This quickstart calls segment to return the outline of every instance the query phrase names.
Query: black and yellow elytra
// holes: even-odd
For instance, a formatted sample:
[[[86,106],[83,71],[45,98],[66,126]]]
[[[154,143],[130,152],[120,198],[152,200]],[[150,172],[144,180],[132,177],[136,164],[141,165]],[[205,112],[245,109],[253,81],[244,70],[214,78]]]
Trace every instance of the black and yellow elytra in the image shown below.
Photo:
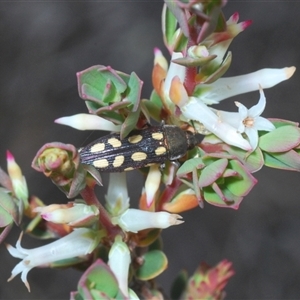
[[[187,151],[193,148],[201,142],[203,138],[201,134],[185,131],[174,125],[162,125],[149,127],[141,130],[134,130],[125,138],[121,140],[119,134],[115,133],[99,138],[83,148],[79,149],[79,153],[81,158],[81,163],[91,165],[100,171],[105,172],[118,172],[127,171],[144,167],[157,163],[161,164],[168,160],[175,160],[185,155]]]

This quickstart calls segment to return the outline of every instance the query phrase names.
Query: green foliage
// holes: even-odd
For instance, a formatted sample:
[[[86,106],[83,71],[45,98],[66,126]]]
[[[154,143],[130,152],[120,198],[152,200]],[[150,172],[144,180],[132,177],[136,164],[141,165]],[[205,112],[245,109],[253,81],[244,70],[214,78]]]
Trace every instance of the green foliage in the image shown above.
[[[167,267],[168,261],[166,256],[162,251],[158,250],[153,250],[146,253],[142,256],[143,264],[138,268],[136,273],[136,277],[141,280],[148,280],[153,279],[162,273]]]

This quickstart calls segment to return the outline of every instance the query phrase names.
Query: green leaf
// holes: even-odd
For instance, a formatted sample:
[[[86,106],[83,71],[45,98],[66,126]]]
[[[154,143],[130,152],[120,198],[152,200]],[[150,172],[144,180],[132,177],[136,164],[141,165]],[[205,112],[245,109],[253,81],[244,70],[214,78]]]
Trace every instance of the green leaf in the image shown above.
[[[259,147],[256,148],[255,151],[251,152],[250,154],[243,150],[239,148],[227,145],[225,145],[224,148],[228,153],[234,156],[245,166],[248,171],[252,173],[258,171],[263,167],[264,163],[263,153]]]
[[[9,224],[13,221],[17,224],[19,224],[19,213],[18,208],[13,199],[11,195],[9,195],[5,189],[1,188],[0,189],[0,227],[3,227]]]
[[[296,127],[300,126],[298,122],[294,122],[289,120],[279,119],[273,118],[269,118],[269,122],[270,120],[276,128],[282,127],[283,126],[290,125]]]
[[[228,163],[228,160],[224,158],[223,159],[219,159],[212,163],[206,166],[202,171],[200,175],[199,182],[200,189],[202,187],[203,187],[211,185],[214,182],[223,175]]]
[[[161,122],[162,103],[161,99],[155,90],[153,90],[150,97],[150,100],[146,99],[143,99],[141,104],[141,108],[148,120],[151,116],[151,118],[158,122]]]
[[[1,243],[5,240],[13,226],[13,223],[10,224],[2,228],[0,228],[0,243]]]
[[[139,247],[147,247],[151,245],[156,241],[159,240],[160,232],[161,234],[161,229],[156,229],[155,227],[155,229],[140,231],[138,234],[137,242],[136,242]],[[153,246],[154,248],[154,245]]]
[[[182,270],[177,276],[172,284],[170,293],[171,299],[175,300],[179,300],[185,289],[187,285],[188,279],[188,275],[186,271],[187,270]]]
[[[292,150],[289,151],[284,153],[269,153],[265,152],[263,153],[264,155],[265,165],[269,167],[286,170],[295,171],[300,171],[300,156],[296,151]]]
[[[150,103],[155,105],[160,111],[163,107],[163,104],[161,99],[160,97],[155,90],[153,90],[150,97]]]
[[[102,65],[96,65],[98,66],[93,66],[83,71],[77,73],[78,83],[79,96],[86,101],[88,108],[94,111],[98,108],[113,102],[118,102],[122,99],[121,94],[126,90],[127,86],[123,79],[117,74],[117,72],[110,67],[100,66]]]
[[[188,39],[181,31],[176,38],[174,44],[173,49],[174,47],[174,52],[180,52],[185,50],[187,46],[189,40]]]
[[[123,110],[125,111],[129,105],[131,105],[132,104],[128,101],[122,100],[124,101],[114,103],[108,106],[105,106],[100,108],[93,112],[96,114],[116,124],[122,124],[124,121],[125,118],[122,113],[121,115],[121,110]]]
[[[161,250],[163,247],[163,242],[160,234],[161,232],[161,230],[157,229],[153,229],[159,232],[158,233],[155,240],[150,244],[148,250],[150,251],[157,250]]]
[[[238,209],[238,208],[240,204],[243,199],[243,197],[239,197],[234,195],[229,191],[225,188],[226,189],[222,189],[223,196],[228,200],[226,201],[225,201],[215,192],[211,186],[207,187],[206,186],[203,190],[204,194],[204,198],[206,202],[210,203],[210,204],[218,207],[227,208]]]
[[[165,0],[165,4],[166,4],[168,8],[172,13],[175,17],[177,21],[179,24],[181,30],[186,37],[189,37],[189,29],[188,25],[187,16],[185,12],[177,3],[173,1]]]
[[[13,223],[13,220],[10,214],[0,206],[0,227],[5,227],[10,224]]]
[[[222,20],[223,19],[219,20],[222,16],[221,8],[224,6],[225,2],[226,1],[222,0],[217,1],[213,0],[214,1],[205,1],[205,3],[202,8],[203,12],[207,14],[207,18],[202,25],[200,32],[198,35],[197,39],[197,43],[201,43],[204,39],[213,33],[216,29],[216,27],[222,25],[220,24]],[[226,24],[224,24],[224,28],[226,28]]]
[[[283,152],[288,151],[297,146],[300,142],[300,131],[298,127],[292,126],[286,125],[288,126],[283,126],[276,129],[260,137],[259,142],[259,147],[264,151],[273,153],[276,152]]]
[[[224,75],[229,68],[231,64],[232,59],[232,55],[231,52],[228,52],[222,63],[220,65],[218,64],[213,60],[209,63],[207,64],[201,69],[200,76],[207,77],[203,83],[209,84],[214,82],[218,79]]]
[[[88,268],[79,281],[78,286],[78,291],[84,299],[98,299],[90,296],[94,295],[99,295],[99,292],[111,298],[115,298],[119,291],[118,282],[114,275],[108,266],[102,260],[98,259]],[[104,297],[100,299],[105,299]]]
[[[162,251],[158,250],[154,250],[148,252],[143,255],[142,260],[143,258],[143,263],[139,269],[137,270],[136,275],[138,279],[146,281],[154,278],[161,274],[167,267],[168,262],[166,256]]]
[[[120,136],[121,139],[123,139],[135,128],[139,118],[140,114],[140,108],[136,111],[130,111],[128,115],[121,127]]]
[[[132,72],[128,83],[128,88],[127,90],[128,92],[125,99],[134,105],[133,106],[132,111],[134,112],[138,110],[140,102],[141,95],[141,91],[143,83],[136,74],[135,72]]]
[[[73,180],[72,180],[70,185],[69,186],[69,190],[67,191],[66,192],[63,188],[62,191],[65,192],[67,197],[69,198],[73,198],[76,196],[85,188],[86,184],[86,172],[81,164],[79,166],[75,173],[74,172]],[[60,188],[59,184],[58,186],[57,184],[58,188]]]
[[[130,79],[130,75],[126,73],[120,71],[116,71],[117,75],[121,77],[122,79],[126,84],[127,86],[128,84]]]
[[[95,181],[97,185],[102,186],[103,184],[102,185],[102,180],[101,176],[99,172],[94,166],[90,165],[83,165],[84,170],[93,178],[94,178]]]
[[[203,159],[199,157],[197,158],[193,158],[188,160],[184,162],[178,170],[177,172],[177,176],[183,176],[187,174],[192,172],[195,168],[197,169],[201,169],[205,166],[202,160]]]
[[[242,196],[246,196],[251,190],[257,182],[257,181],[245,167],[239,162],[235,160],[230,160],[229,163],[228,167],[237,172],[239,176],[234,176],[226,178],[226,188],[233,194],[239,197]]]
[[[178,58],[173,60],[173,62],[183,66],[190,67],[201,67],[203,66],[218,56],[216,55],[212,55],[210,56],[197,58],[187,57]]]
[[[164,5],[162,19],[162,28],[164,40],[165,44],[167,48],[172,48],[173,46],[174,40],[174,36],[176,29],[177,25],[177,21],[174,15],[166,5]]]
[[[189,38],[188,40],[189,32],[188,34],[184,34],[184,32],[180,30],[181,31],[177,31],[177,33],[174,38],[175,40],[173,44],[173,51],[176,52],[186,51],[188,44]],[[197,19],[196,15],[191,15],[188,21],[188,23],[189,27],[194,28],[198,26],[197,23]]]

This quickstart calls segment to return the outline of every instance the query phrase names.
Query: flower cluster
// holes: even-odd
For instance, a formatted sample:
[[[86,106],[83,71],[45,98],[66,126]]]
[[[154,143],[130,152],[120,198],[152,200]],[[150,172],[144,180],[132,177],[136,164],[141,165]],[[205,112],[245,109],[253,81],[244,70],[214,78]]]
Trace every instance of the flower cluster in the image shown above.
[[[153,91],[148,99],[141,99],[142,82],[133,71],[130,75],[99,64],[77,73],[79,94],[86,104],[89,113],[59,118],[54,122],[83,130],[105,130],[114,133],[84,150],[57,142],[44,145],[38,152],[32,163],[34,169],[44,173],[69,199],[80,195],[80,199],[62,205],[54,204],[47,206],[34,196],[29,199],[26,182],[12,155],[8,152],[7,156],[9,176],[0,169],[0,211],[3,229],[1,236],[2,241],[14,222],[19,226],[23,213],[31,220],[25,227],[26,231],[38,237],[57,237],[57,241],[32,250],[22,248],[19,240],[15,247],[6,246],[11,255],[21,260],[13,270],[9,281],[21,272],[21,279],[30,291],[26,273],[36,266],[53,267],[81,264],[88,267],[79,282],[77,291],[71,294],[71,299],[144,299],[163,298],[163,294],[150,283],[167,268],[168,261],[160,242],[161,229],[184,223],[179,213],[198,207],[203,208],[205,202],[216,206],[237,209],[246,195],[250,192],[257,182],[252,174],[261,169],[264,165],[275,168],[300,171],[300,132],[297,124],[289,121],[262,117],[266,104],[266,98],[263,90],[290,78],[295,71],[294,67],[279,69],[264,69],[245,75],[227,78],[223,76],[230,66],[232,55],[228,50],[233,39],[250,25],[250,21],[238,22],[239,17],[237,12],[226,22],[221,10],[226,1],[198,1],[165,1],[162,16],[164,41],[171,57],[170,65],[157,47],[154,51],[154,65],[152,73]],[[205,298],[222,299],[227,281],[233,274],[230,262],[223,261],[213,269],[202,265],[189,280],[185,279],[181,290],[177,290],[171,297],[187,299]],[[125,162],[128,169],[132,169],[130,159],[136,162],[135,168],[141,167],[141,175],[146,178],[137,209],[131,207],[126,182],[126,172],[110,173],[105,201],[98,200],[94,187],[102,184],[100,173],[111,163],[116,168]],[[242,102],[235,102],[238,111],[232,112],[222,111],[210,106],[230,97],[251,91],[259,91],[260,97],[257,104],[248,109]],[[139,146],[145,131],[153,121],[162,122],[161,128],[150,137],[146,146]],[[180,129],[186,139],[183,149],[176,136],[167,137],[163,129],[170,125]],[[174,162],[166,159],[151,160],[141,163],[149,155],[168,158],[178,147],[181,151]],[[190,143],[191,139],[202,134],[202,143]],[[155,148],[151,143],[160,140],[159,148]],[[87,161],[91,164],[83,163],[83,155],[88,155]]]

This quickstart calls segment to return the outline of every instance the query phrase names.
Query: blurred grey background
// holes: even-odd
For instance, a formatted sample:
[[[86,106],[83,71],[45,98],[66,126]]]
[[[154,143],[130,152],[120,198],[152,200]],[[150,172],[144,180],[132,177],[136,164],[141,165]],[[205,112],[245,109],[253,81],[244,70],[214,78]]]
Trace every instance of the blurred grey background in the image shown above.
[[[6,168],[6,149],[11,151],[25,174],[31,194],[35,194],[48,204],[68,201],[53,184],[42,175],[30,168],[31,162],[38,149],[46,142],[59,141],[73,144],[79,147],[98,137],[99,133],[82,132],[52,123],[56,118],[86,111],[84,101],[78,97],[75,73],[96,64],[111,65],[114,69],[129,73],[134,70],[144,82],[143,97],[149,97],[151,90],[151,75],[153,60],[153,47],[160,47],[167,56],[162,42],[160,17],[163,1],[134,1],[1,1],[0,6],[0,166]],[[169,259],[169,267],[158,279],[168,293],[172,280],[183,267],[191,274],[202,260],[214,265],[225,258],[233,262],[236,275],[231,279],[227,288],[227,299],[300,299],[300,177],[298,173],[265,168],[253,175],[260,181],[248,196],[244,199],[238,211],[217,208],[206,204],[204,210],[198,209],[183,214],[185,224],[163,231],[164,249]],[[254,23],[235,39],[230,49],[233,53],[232,65],[226,76],[245,74],[263,68],[280,68],[293,65],[300,68],[300,40],[299,35],[300,1],[229,1],[224,10],[227,19],[237,10],[240,14],[240,20],[252,19]],[[10,257],[5,247],[1,245],[0,299],[69,299],[69,290],[75,290],[80,273],[72,269],[61,270],[35,269],[29,272],[28,278],[32,291],[29,295],[19,276],[9,283],[5,283],[12,269],[20,260]],[[300,87],[300,74],[297,70],[291,79],[265,91],[268,104],[263,116],[299,121],[300,111],[299,99]],[[131,185],[130,193],[134,207],[140,192],[136,187],[137,181],[143,182],[136,173],[130,173],[128,180]],[[234,98],[249,107],[258,101],[259,93],[255,92]],[[38,246],[44,243],[25,236],[22,243],[24,247]],[[19,234],[19,228],[15,228],[6,241],[14,245]],[[229,99],[222,106],[234,110],[233,100]],[[107,190],[98,188],[99,196]]]

